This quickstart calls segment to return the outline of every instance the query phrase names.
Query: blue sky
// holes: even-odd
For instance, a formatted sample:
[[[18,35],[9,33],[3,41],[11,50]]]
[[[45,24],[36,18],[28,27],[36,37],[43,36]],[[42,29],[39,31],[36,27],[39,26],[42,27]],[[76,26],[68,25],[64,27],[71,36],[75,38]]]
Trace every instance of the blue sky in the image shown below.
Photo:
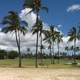
[[[43,5],[47,5],[49,9],[49,11],[47,14],[45,11],[41,11],[40,14],[44,22],[50,25],[50,24],[61,25],[63,26],[60,28],[64,33],[66,35],[69,29],[76,24],[80,22],[80,11],[78,10],[79,11],[69,12],[67,10],[70,6],[78,4],[79,6],[80,4],[80,0],[43,0]],[[2,20],[2,19],[6,14],[7,16],[7,12],[11,10],[16,10],[14,11],[20,12],[22,10],[22,6],[23,2],[22,1],[24,0],[0,0],[0,20]],[[1,24],[0,27],[2,26]]]

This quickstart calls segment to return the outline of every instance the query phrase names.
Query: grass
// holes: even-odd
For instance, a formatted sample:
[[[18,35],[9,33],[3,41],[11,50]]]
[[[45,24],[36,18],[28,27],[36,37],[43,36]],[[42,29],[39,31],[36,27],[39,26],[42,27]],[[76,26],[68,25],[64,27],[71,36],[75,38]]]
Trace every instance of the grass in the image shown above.
[[[43,67],[48,68],[72,68],[73,67],[74,68],[76,66],[70,65],[65,64],[71,61],[69,59],[69,61],[64,59],[60,59],[60,63],[58,65],[57,61],[58,63],[58,60],[55,60],[55,64],[51,64],[50,61],[50,59],[44,59],[43,62],[44,65],[41,66],[40,64],[39,66],[40,60],[38,60],[38,66],[41,67],[45,68]],[[18,67],[18,59],[6,59],[4,60],[0,60],[0,67],[15,67],[13,68]],[[22,59],[22,67],[35,67],[35,59]],[[79,60],[78,62],[80,62]]]

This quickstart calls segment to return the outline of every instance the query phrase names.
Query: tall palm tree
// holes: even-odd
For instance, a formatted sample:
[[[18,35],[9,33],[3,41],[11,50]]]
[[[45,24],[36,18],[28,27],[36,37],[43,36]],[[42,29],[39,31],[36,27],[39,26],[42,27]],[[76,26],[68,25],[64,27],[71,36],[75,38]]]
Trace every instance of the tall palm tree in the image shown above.
[[[41,45],[40,46],[41,58],[41,64],[43,64],[43,58],[42,54],[43,50],[42,52],[43,48],[42,40],[43,42],[42,33],[44,33],[43,28],[43,24],[41,20],[41,24],[40,31],[39,29],[41,40],[40,38],[41,42],[40,40],[41,44],[40,42]]]
[[[50,51],[49,56],[50,54],[51,63],[52,65],[52,43],[50,35],[50,31],[49,30],[45,30],[45,34],[44,32],[45,38],[43,40],[49,44],[48,48]]]
[[[55,63],[54,62],[54,43],[56,39],[56,36],[55,25],[51,25],[49,30],[46,30],[44,34],[45,34],[45,39],[43,40],[46,40],[49,44],[50,53],[51,57],[51,64]],[[53,53],[52,55],[52,50],[51,49],[53,45]]]
[[[42,58],[42,51],[43,47],[42,43],[43,39],[42,37],[42,33],[44,33],[43,26],[43,24],[41,20],[39,18],[38,23],[37,27],[36,24],[34,25],[32,30],[34,35],[35,33],[39,32],[37,33],[39,34],[41,39],[40,38],[41,42],[40,40],[41,44],[40,42],[40,47],[41,59],[41,65],[43,61]]]
[[[21,22],[17,12],[13,11],[9,11],[7,16],[5,17],[4,18],[2,22],[2,23],[4,26],[5,27],[1,30],[6,33],[10,32],[14,32],[15,33],[16,41],[18,49],[19,55],[19,67],[21,67],[21,58],[20,45],[20,32],[24,34],[25,34],[26,30],[27,31],[26,27],[22,25],[22,22]]]
[[[56,63],[54,61],[54,45],[56,38],[56,32],[55,28],[56,26],[55,25],[51,25],[50,28],[50,32],[52,43],[53,48],[51,49],[53,49],[52,60],[52,64]]]
[[[75,27],[71,27],[73,28],[69,31],[68,36],[70,36],[69,40],[67,41],[73,41],[74,43],[74,49],[73,47],[74,51],[74,56],[73,54],[74,63],[76,63],[76,58],[75,60],[76,53],[76,49],[75,51],[76,45],[76,40],[80,38],[78,37],[77,32],[77,28]]]
[[[64,36],[59,32],[57,30],[56,34],[56,38],[58,50],[58,63],[59,63],[60,51],[59,46],[60,42],[63,42],[62,37]]]
[[[33,11],[36,15],[37,16],[36,21],[36,27],[38,25],[38,21],[39,11],[42,9],[46,9],[44,10],[48,11],[47,7],[43,6],[42,7],[41,0],[24,0],[24,2],[23,7],[26,8],[31,8],[32,10],[28,13],[31,13]],[[35,63],[36,69],[38,67],[37,63],[37,59],[38,49],[38,32],[37,30],[37,34],[36,45],[36,65]]]

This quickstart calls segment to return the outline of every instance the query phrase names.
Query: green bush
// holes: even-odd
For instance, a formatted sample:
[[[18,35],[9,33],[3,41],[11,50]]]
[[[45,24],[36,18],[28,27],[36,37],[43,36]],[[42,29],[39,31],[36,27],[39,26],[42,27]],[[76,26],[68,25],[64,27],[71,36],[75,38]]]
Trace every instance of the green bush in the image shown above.
[[[15,51],[10,51],[8,54],[8,59],[14,59],[18,57],[18,53]]]
[[[7,52],[4,50],[0,50],[0,59],[4,59],[7,58]]]

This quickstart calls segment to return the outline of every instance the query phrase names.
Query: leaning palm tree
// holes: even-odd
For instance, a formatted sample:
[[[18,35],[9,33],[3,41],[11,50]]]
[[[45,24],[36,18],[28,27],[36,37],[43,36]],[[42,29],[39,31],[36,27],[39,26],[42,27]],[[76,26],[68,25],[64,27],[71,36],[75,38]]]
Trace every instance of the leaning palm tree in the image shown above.
[[[60,51],[59,46],[60,42],[63,42],[62,37],[64,36],[59,32],[57,30],[56,34],[56,38],[58,50],[58,63],[59,63]]]
[[[44,10],[48,11],[47,7],[43,6],[42,7],[41,0],[24,0],[24,2],[23,7],[26,8],[31,8],[32,10],[28,13],[26,14],[32,13],[30,12],[34,12],[36,15],[37,16],[36,21],[36,27],[38,25],[38,21],[39,13],[41,9],[46,9]],[[37,63],[37,59],[38,49],[38,32],[37,30],[37,34],[36,45],[36,62],[35,67],[37,68],[38,67]]]
[[[25,34],[26,30],[27,30],[25,26],[22,25],[22,22],[21,22],[17,12],[13,11],[9,11],[8,15],[5,17],[4,18],[2,22],[2,23],[4,26],[4,28],[2,28],[2,31],[6,33],[10,32],[14,32],[16,38],[17,48],[18,46],[19,58],[19,67],[21,67],[21,58],[20,45],[20,32],[24,34]]]
[[[74,49],[73,47],[74,51],[74,56],[73,54],[74,63],[76,63],[76,58],[75,60],[76,53],[76,49],[75,51],[76,45],[76,40],[80,38],[79,37],[77,34],[77,28],[75,27],[71,27],[73,28],[69,31],[68,36],[70,36],[69,40],[67,41],[73,41],[74,43]]]

